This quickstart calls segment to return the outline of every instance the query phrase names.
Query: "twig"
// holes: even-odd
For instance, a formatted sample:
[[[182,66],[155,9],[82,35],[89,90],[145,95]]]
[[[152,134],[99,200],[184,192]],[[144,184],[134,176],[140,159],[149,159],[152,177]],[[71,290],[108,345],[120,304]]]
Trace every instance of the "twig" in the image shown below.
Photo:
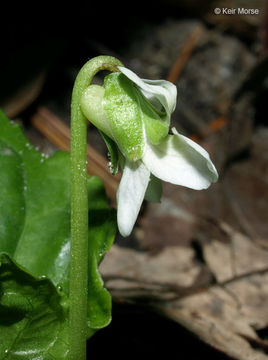
[[[180,75],[191,55],[203,33],[203,29],[199,26],[194,29],[194,30],[183,46],[179,53],[179,54],[170,71],[166,79],[172,83],[176,83]]]
[[[220,116],[213,120],[206,125],[204,129],[200,129],[200,131],[196,133],[191,135],[190,138],[195,141],[198,142],[206,137],[212,133],[219,131],[224,128],[227,124],[228,119],[226,117]]]
[[[179,53],[176,60],[173,65],[166,79],[173,83],[177,83],[178,79],[186,65],[194,50],[197,46],[200,39],[203,34],[203,28],[197,26],[189,37],[186,41]],[[227,120],[224,116],[220,116],[201,129],[196,134],[192,134],[191,138],[195,141],[199,141],[211,133],[218,131],[226,126]]]

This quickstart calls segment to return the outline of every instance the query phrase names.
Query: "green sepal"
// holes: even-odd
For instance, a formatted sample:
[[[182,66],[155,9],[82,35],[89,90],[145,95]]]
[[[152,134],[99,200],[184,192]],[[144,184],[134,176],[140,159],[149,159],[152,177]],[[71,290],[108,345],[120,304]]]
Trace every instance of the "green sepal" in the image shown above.
[[[159,203],[161,202],[162,192],[162,181],[158,178],[156,177],[152,174],[150,174],[150,180],[148,185],[146,191],[144,199],[147,201],[155,203]]]
[[[118,171],[119,167],[119,157],[118,148],[115,142],[108,136],[103,132],[99,130],[100,133],[108,149],[110,160],[109,158],[110,165],[109,163],[109,168],[112,174],[112,175],[116,175]]]
[[[142,158],[144,150],[145,143],[143,127],[143,122],[141,114],[140,105],[136,94],[136,90],[132,81],[129,80],[126,76],[121,73],[113,73],[106,76],[104,82],[105,91],[104,98],[104,108],[110,121],[113,137],[121,151],[130,161],[136,161]]]
[[[140,91],[136,88],[136,95],[139,102],[142,119],[144,123],[146,135],[149,142],[155,145],[159,144],[168,134],[170,123],[170,117],[165,114],[165,116],[160,116],[161,113],[157,111],[157,109],[153,107]]]

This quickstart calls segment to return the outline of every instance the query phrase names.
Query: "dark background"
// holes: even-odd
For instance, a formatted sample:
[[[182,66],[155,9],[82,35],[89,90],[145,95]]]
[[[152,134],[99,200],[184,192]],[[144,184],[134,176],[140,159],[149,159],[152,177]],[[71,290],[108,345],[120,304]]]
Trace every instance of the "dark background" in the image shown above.
[[[47,106],[68,123],[69,119],[69,108],[72,86],[78,70],[89,58],[102,54],[113,55],[119,58],[126,66],[133,67],[133,56],[139,60],[137,68],[140,75],[150,78],[156,74],[163,78],[167,77],[176,57],[171,53],[168,66],[169,50],[173,45],[175,24],[182,24],[177,35],[180,42],[187,39],[189,24],[196,21],[204,26],[208,32],[220,34],[218,40],[210,40],[203,46],[207,49],[214,46],[215,52],[207,52],[192,68],[195,72],[185,70],[178,82],[179,95],[183,106],[196,111],[202,119],[202,123],[189,121],[191,117],[186,110],[178,113],[177,122],[186,135],[199,134],[207,134],[203,127],[219,116],[228,116],[232,107],[232,125],[228,129],[228,144],[211,134],[208,143],[212,151],[212,156],[222,177],[234,160],[247,158],[251,148],[250,137],[259,126],[267,129],[267,26],[264,1],[248,2],[251,7],[260,8],[260,16],[252,22],[244,19],[218,18],[213,13],[213,9],[223,3],[215,1],[173,1],[148,2],[144,1],[128,2],[93,3],[81,1],[58,3],[39,2],[27,7],[26,4],[4,4],[1,13],[0,106],[5,109],[12,99],[16,97],[21,88],[24,97],[28,94],[25,85],[33,83],[40,74],[44,74],[38,90],[30,101],[15,102],[18,106],[9,107],[10,117],[19,119],[31,138],[36,137],[42,148],[42,140],[32,128],[29,119],[39,105]],[[116,302],[114,306],[112,324],[95,335],[89,343],[89,358],[95,359],[113,355],[118,359],[139,357],[148,358],[159,356],[173,357],[177,359],[227,359],[228,357],[209,347],[178,325],[160,316],[143,306],[120,304]],[[157,238],[147,229],[147,236],[144,241],[134,235],[125,241],[118,237],[117,241],[118,245],[135,247],[141,251],[149,250],[154,251],[163,246],[161,235]],[[208,70],[223,62],[224,54],[233,60],[230,79],[220,78],[221,71],[213,73]],[[92,131],[92,142],[99,152],[104,154],[106,150],[98,137]],[[226,102],[224,107],[213,95],[215,91],[211,83],[220,84],[222,102]],[[202,93],[200,73],[205,78],[210,78],[211,82],[207,81],[207,92]],[[250,94],[250,100],[241,105],[239,101],[246,94]],[[238,54],[233,50],[238,43],[242,50]],[[171,236],[166,239],[168,244],[173,244],[175,240]],[[151,56],[145,52],[147,48],[153,49]],[[164,33],[161,44],[157,34]],[[157,70],[151,70],[154,63],[158,65]],[[198,56],[198,49],[192,57]],[[237,226],[237,220],[233,219],[233,223]],[[232,1],[235,6],[240,2]],[[164,53],[163,62],[160,54]]]

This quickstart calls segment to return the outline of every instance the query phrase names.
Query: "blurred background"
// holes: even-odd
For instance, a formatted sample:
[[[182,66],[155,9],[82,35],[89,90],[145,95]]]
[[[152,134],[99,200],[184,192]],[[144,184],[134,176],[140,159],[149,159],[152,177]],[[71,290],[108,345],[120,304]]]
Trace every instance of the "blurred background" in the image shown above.
[[[177,85],[178,91],[177,107],[172,117],[172,124],[181,133],[192,138],[208,150],[220,176],[219,182],[206,191],[196,191],[164,183],[162,204],[144,204],[133,233],[129,238],[123,239],[118,235],[114,246],[103,262],[101,269],[105,282],[114,299],[113,323],[88,342],[91,359],[113,353],[119,360],[127,357],[164,355],[184,359],[192,359],[202,356],[206,359],[268,359],[268,291],[267,287],[268,273],[268,144],[267,112],[268,74],[267,48],[268,44],[268,3],[264,0],[205,0],[144,2],[97,4],[77,0],[57,7],[53,4],[38,2],[38,6],[24,4],[2,7],[0,75],[0,106],[10,118],[21,124],[30,141],[44,153],[50,155],[59,149],[69,151],[69,129],[71,92],[76,75],[85,62],[92,57],[105,54],[115,56],[141,77],[152,79],[166,79]],[[89,173],[99,175],[104,182],[111,205],[115,206],[115,196],[120,176],[112,177],[107,166],[107,150],[96,129],[89,124],[88,133]],[[101,83],[104,75],[100,73],[93,81]]]

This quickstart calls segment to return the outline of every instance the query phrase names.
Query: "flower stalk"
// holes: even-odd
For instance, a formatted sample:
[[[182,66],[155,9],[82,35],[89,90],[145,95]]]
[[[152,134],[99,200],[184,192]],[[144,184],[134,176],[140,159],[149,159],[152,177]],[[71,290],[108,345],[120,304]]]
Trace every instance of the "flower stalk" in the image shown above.
[[[86,360],[86,354],[87,326],[88,290],[88,262],[88,228],[88,205],[87,182],[87,129],[86,118],[80,108],[81,97],[91,82],[96,73],[102,70],[107,70],[113,72],[118,71],[117,66],[122,65],[120,61],[110,56],[100,56],[90,60],[83,66],[78,75],[75,82],[72,95],[71,112],[71,248],[70,271],[70,280],[69,299],[70,303],[69,314],[69,341],[70,349],[69,356],[70,360]]]

